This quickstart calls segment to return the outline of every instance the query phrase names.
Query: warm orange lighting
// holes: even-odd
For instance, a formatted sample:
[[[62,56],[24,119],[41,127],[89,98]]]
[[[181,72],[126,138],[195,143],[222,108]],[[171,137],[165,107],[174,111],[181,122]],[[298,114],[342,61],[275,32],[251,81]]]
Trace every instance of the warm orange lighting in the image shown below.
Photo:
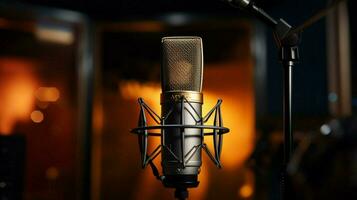
[[[245,65],[237,68],[237,63],[227,63],[223,66],[207,67],[205,73],[205,80],[203,90],[204,99],[203,110],[203,114],[208,113],[211,108],[216,104],[218,98],[223,99],[222,110],[223,120],[224,126],[230,128],[230,133],[224,135],[223,147],[221,158],[223,168],[230,171],[239,169],[251,153],[254,147],[255,118],[254,101],[254,90],[252,68]],[[127,81],[120,84],[120,92],[123,98],[134,100],[142,96],[146,103],[159,114],[160,112],[160,94],[161,92],[160,85],[151,83],[145,84],[135,81]],[[205,195],[211,183],[209,168],[210,161],[207,156],[203,156],[203,170],[199,177],[201,181],[200,186],[192,191],[192,195],[197,199],[205,199]],[[249,178],[242,188],[238,188],[238,195],[242,198],[247,198],[253,196],[253,191],[254,182]],[[155,180],[151,173],[144,173],[152,178],[143,178],[146,182],[141,186],[148,188]],[[204,142],[208,144],[212,153],[213,151],[212,137],[204,137]],[[149,143],[149,148],[155,148],[159,141],[155,143]],[[146,189],[144,193],[152,193],[155,189],[150,190]],[[213,118],[207,124],[213,124]],[[160,157],[158,157],[157,163],[160,163]]]
[[[35,34],[38,39],[41,40],[48,42],[58,43],[60,44],[69,45],[73,43],[74,41],[74,36],[71,30],[62,28],[60,27],[54,27],[38,26],[36,30],[35,29]]]
[[[94,129],[96,134],[99,134],[101,129],[103,128],[104,121],[102,120],[104,120],[104,116],[102,104],[98,104],[94,106],[93,111],[93,129]]]
[[[141,83],[137,81],[122,81],[119,86],[120,91],[121,95],[124,99],[131,100],[136,100],[140,97],[141,97],[152,106],[155,108],[155,111],[160,111],[160,94],[161,92],[160,85],[156,83]]]
[[[141,83],[137,81],[122,81],[119,85],[119,91],[123,99],[130,100],[136,100],[141,96],[144,100],[155,112],[160,113],[160,96],[161,90],[159,84],[155,83]],[[159,186],[159,184],[152,174],[150,170],[145,170],[143,174],[140,179],[138,188],[140,189],[136,194],[134,199],[142,199],[143,196],[148,199],[149,199],[156,189],[155,185]],[[149,141],[148,146],[149,151],[150,151],[160,144],[160,141],[156,139]],[[162,158],[160,156],[155,159],[155,164],[160,163]],[[148,117],[149,123],[153,123],[152,119]],[[161,165],[156,165],[159,166]]]
[[[222,108],[223,126],[230,128],[230,133],[223,135],[223,148],[221,156],[221,160],[224,168],[234,169],[240,166],[249,155],[252,150],[253,146],[253,131],[254,127],[253,114],[249,109],[250,109],[251,102],[241,102],[245,97],[236,98],[226,94],[217,94],[204,91],[204,98],[203,113],[207,113],[217,102],[217,98],[218,96],[223,99]],[[205,141],[213,151],[213,143],[212,137],[205,137]],[[213,116],[208,123],[213,125]]]
[[[254,89],[251,69],[248,64],[240,66],[235,63],[227,63],[221,66],[214,65],[210,67],[206,67],[205,74],[205,80],[203,88],[204,100],[203,110],[206,114],[212,106],[217,102],[217,98],[221,98],[223,101],[222,106],[223,125],[229,128],[230,132],[224,135],[224,137],[221,159],[224,170],[225,169],[233,170],[239,168],[251,153],[254,147],[255,118],[254,101]],[[212,149],[213,147],[212,139],[208,137],[204,140]]]
[[[38,110],[36,110],[32,112],[30,116],[31,120],[35,123],[40,123],[44,120],[44,116],[42,112]]]
[[[36,101],[36,106],[42,109],[46,109],[49,105],[49,102]]]
[[[121,96],[125,99],[136,100],[140,97],[143,98],[146,103],[147,103],[159,116],[161,112],[160,101],[160,96],[161,90],[159,84],[155,83],[142,83],[135,81],[122,81],[119,88],[120,90]],[[161,144],[159,140],[150,140],[148,149],[154,149],[157,145]],[[149,124],[153,125],[157,125],[150,117],[147,118]],[[160,159],[159,157],[156,159]]]
[[[251,169],[247,168],[244,171],[244,183],[238,190],[238,195],[240,198],[247,199],[252,199],[255,191],[254,192],[255,179],[255,175],[253,171]]]
[[[59,174],[59,170],[55,167],[51,167],[47,169],[46,172],[46,178],[49,180],[56,180],[58,178]]]
[[[59,90],[55,87],[41,87],[36,90],[35,95],[38,100],[44,102],[55,102],[59,99],[60,95],[60,94]]]
[[[244,198],[248,198],[252,196],[253,192],[253,188],[252,186],[248,184],[244,184],[239,190],[239,195]]]
[[[204,164],[205,163],[201,168],[201,172],[200,172],[198,177],[200,182],[198,187],[196,188],[189,189],[189,199],[200,200],[202,200],[207,199],[206,195],[207,193],[205,192],[209,189],[210,179],[210,172],[206,162],[210,160],[204,158],[203,159]]]
[[[30,71],[33,67],[33,63],[27,60],[22,59],[18,58],[0,58],[0,102],[0,134],[7,134],[11,133],[13,127],[17,121],[27,120],[32,108],[34,104],[34,98],[33,93],[35,89],[36,81],[31,71]]]

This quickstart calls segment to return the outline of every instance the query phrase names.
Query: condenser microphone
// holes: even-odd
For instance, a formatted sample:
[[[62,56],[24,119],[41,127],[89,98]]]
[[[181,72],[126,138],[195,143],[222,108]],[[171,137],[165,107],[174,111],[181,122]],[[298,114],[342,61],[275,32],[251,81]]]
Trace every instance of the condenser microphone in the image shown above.
[[[203,60],[202,39],[199,37],[166,37],[162,39],[162,49],[161,82],[162,87],[161,102],[161,115],[166,116],[170,113],[168,117],[164,119],[165,124],[202,125],[200,118],[202,111],[203,98],[202,94],[203,70]],[[187,155],[191,149],[197,147],[202,143],[203,135],[200,129],[179,129],[168,129],[163,132],[163,143],[169,148],[164,148],[162,154],[162,167],[165,178],[163,182],[166,187],[174,187],[178,186],[195,187],[198,185],[197,176],[202,163],[201,158],[201,151],[194,151],[189,155],[190,159],[185,159],[185,155]]]
[[[140,112],[139,116],[138,127],[133,129],[132,132],[138,135],[138,138],[143,168],[148,165],[150,165],[156,178],[162,182],[165,187],[176,188],[175,197],[179,199],[186,199],[188,196],[187,188],[197,187],[199,185],[198,176],[202,162],[202,150],[204,150],[212,161],[219,167],[221,167],[220,157],[222,148],[223,134],[229,132],[228,128],[224,127],[221,114],[221,107],[222,100],[218,100],[217,104],[204,116],[202,115],[203,93],[202,95],[203,72],[203,55],[202,40],[200,37],[188,36],[177,36],[175,37],[163,37],[161,43],[161,84],[162,88],[161,99],[161,115],[156,114],[144,101],[142,98],[139,98]],[[148,136],[161,137],[161,143],[150,154],[148,151]],[[213,136],[214,153],[212,153],[204,142],[204,136]],[[153,162],[153,161],[161,152],[161,157],[162,175]],[[149,125],[147,121],[148,116],[153,119],[156,125]],[[213,124],[209,125],[206,124],[209,120],[214,115]]]

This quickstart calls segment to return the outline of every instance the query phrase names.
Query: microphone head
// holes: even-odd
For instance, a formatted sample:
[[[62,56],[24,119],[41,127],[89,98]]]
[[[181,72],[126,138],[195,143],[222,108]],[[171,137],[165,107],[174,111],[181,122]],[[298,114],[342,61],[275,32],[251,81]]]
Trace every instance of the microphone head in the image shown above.
[[[193,91],[200,92],[202,91],[203,73],[203,57],[202,40],[200,37],[188,36],[178,36],[176,37],[166,37],[162,38],[162,55],[161,76],[162,92],[173,91]]]

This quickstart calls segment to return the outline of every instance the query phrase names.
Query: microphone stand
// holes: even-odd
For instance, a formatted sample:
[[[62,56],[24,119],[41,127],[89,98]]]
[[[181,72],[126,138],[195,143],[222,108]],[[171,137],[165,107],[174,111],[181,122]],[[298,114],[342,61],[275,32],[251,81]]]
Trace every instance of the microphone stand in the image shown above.
[[[252,14],[257,17],[267,25],[273,29],[274,37],[276,43],[278,47],[279,57],[278,58],[282,65],[283,69],[283,122],[284,146],[283,150],[284,154],[280,179],[281,200],[289,200],[293,199],[289,185],[290,182],[288,178],[288,165],[291,159],[293,147],[292,117],[292,90],[293,68],[299,60],[299,48],[300,36],[287,22],[282,19],[276,20],[268,14],[263,10],[257,7],[252,3],[243,9],[246,9]]]
[[[179,200],[186,200],[188,197],[188,191],[186,187],[176,187],[175,192],[175,198]]]
[[[289,186],[290,182],[288,174],[288,165],[290,161],[293,150],[293,143],[292,120],[292,96],[293,90],[292,86],[293,76],[293,68],[297,62],[298,63],[300,58],[299,53],[299,49],[300,35],[293,31],[292,27],[282,19],[279,20],[274,27],[273,25],[274,32],[274,36],[276,43],[279,48],[279,60],[282,64],[283,70],[283,133],[284,137],[283,148],[283,161],[281,174],[280,178],[280,182],[281,200],[290,200],[294,198],[291,193],[291,189]]]
[[[300,58],[299,53],[300,33],[305,29],[324,17],[332,10],[336,8],[339,3],[348,1],[346,0],[333,0],[327,8],[321,10],[307,20],[301,25],[295,28],[292,27],[282,19],[276,20],[260,8],[255,5],[253,1],[249,0],[228,0],[228,3],[234,7],[238,7],[233,3],[238,3],[239,8],[247,11],[258,18],[273,29],[274,37],[276,43],[279,49],[279,60],[282,64],[283,70],[283,122],[284,146],[283,150],[284,154],[282,169],[280,180],[281,198],[283,200],[289,200],[294,199],[291,188],[289,185],[291,182],[288,175],[288,165],[292,157],[293,145],[292,118],[292,90],[293,68]]]

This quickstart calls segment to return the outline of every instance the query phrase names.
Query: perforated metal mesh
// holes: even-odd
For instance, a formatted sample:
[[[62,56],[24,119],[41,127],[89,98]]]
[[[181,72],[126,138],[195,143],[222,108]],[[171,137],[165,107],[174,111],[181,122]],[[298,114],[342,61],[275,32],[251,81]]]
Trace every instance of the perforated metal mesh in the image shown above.
[[[162,64],[161,68],[162,70],[161,75],[162,87],[162,91],[194,91],[201,92],[202,88],[203,62],[202,43],[202,39],[199,37],[164,37],[162,40]]]

